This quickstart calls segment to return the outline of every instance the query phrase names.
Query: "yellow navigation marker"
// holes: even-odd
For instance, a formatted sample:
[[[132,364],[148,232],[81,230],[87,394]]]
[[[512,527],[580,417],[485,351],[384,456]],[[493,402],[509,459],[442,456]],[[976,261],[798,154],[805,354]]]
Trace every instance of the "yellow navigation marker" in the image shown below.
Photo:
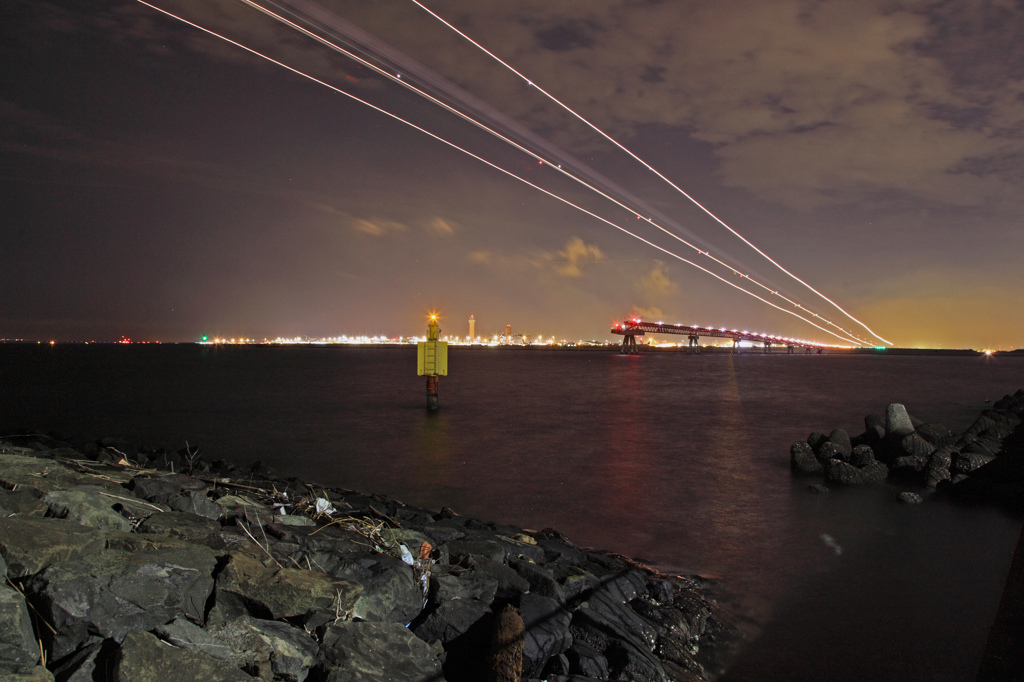
[[[417,376],[427,376],[427,406],[429,410],[438,410],[438,376],[447,376],[447,342],[439,341],[440,331],[436,314],[430,314],[427,340],[419,342],[417,346]]]

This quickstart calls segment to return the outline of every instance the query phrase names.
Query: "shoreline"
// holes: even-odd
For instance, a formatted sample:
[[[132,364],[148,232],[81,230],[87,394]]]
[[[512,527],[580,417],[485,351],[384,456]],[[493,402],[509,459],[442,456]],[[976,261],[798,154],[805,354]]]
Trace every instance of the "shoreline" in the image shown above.
[[[372,676],[425,680],[540,679],[563,682],[585,679],[712,680],[724,672],[739,640],[735,616],[725,612],[703,578],[662,575],[626,557],[579,547],[554,528],[535,531],[460,516],[448,508],[433,513],[382,496],[314,485],[254,467],[244,472],[226,461],[206,462],[197,453],[141,447],[112,438],[73,446],[46,436],[0,437],[0,552],[9,583],[2,590],[7,614],[0,667],[23,679],[90,678],[99,671],[109,679],[166,679],[167,671],[200,679],[348,680]]]

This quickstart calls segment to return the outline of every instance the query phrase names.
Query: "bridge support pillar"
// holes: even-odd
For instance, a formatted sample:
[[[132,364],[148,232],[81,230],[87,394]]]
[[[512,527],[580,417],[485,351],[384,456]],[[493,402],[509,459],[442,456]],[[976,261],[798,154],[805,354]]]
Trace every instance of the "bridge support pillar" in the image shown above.
[[[762,343],[764,343],[764,349],[763,353],[766,354],[770,354],[771,352],[771,342],[767,340],[766,340]]]
[[[793,345],[789,344],[787,347],[788,354],[794,354],[795,350]]]
[[[734,337],[732,346],[730,352],[734,354],[738,352],[739,348],[739,339],[735,338]]]
[[[622,343],[620,350],[620,354],[625,355],[639,355],[639,350],[636,341],[635,335],[629,334],[625,334]]]
[[[688,353],[695,353],[700,354],[699,336],[695,335],[689,335],[688,339],[689,339],[687,350]]]

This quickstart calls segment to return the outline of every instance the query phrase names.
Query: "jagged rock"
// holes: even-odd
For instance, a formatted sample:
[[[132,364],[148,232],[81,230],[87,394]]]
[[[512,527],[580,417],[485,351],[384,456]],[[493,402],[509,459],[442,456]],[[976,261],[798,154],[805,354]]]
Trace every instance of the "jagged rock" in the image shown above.
[[[4,682],[54,682],[54,677],[52,673],[44,667],[40,665],[30,668],[24,668],[16,672],[7,673],[2,678]]]
[[[38,497],[28,490],[22,489],[14,491],[0,488],[0,516],[10,516],[16,514],[30,516],[44,516],[48,508]]]
[[[146,476],[136,476],[131,479],[128,488],[138,497],[157,504],[165,504],[185,492],[204,492],[210,488],[209,484],[194,477],[183,474],[172,474],[168,475]]]
[[[247,666],[250,662],[249,657],[236,657],[233,649],[224,639],[217,636],[214,628],[208,629],[201,627],[184,617],[178,617],[167,623],[157,626],[151,631],[160,639],[177,647],[199,652],[218,659],[230,662],[237,667]]]
[[[58,490],[52,491],[43,496],[42,500],[48,507],[51,515],[57,518],[66,518],[82,525],[104,530],[131,531],[132,525],[129,520],[113,509],[114,499],[101,495],[102,489],[92,486],[78,486],[70,490]]]
[[[894,435],[900,437],[906,436],[914,431],[914,427],[905,406],[899,403],[893,403],[888,406],[885,417],[885,430],[886,436]]]
[[[602,653],[608,661],[610,672],[609,679],[637,680],[639,682],[661,682],[667,680],[664,669],[643,640],[633,635],[592,609],[582,605],[573,612],[570,631],[575,641],[580,640]]]
[[[428,644],[398,623],[378,623],[353,621],[332,624],[326,631],[323,638],[322,651],[327,661],[327,682],[378,682],[382,680],[444,681],[441,665]]]
[[[839,428],[835,428],[830,434],[827,442],[835,446],[840,456],[836,457],[845,461],[849,459],[852,449],[851,440],[846,430]]]
[[[551,657],[564,653],[572,645],[572,636],[568,630],[572,618],[571,614],[561,607],[554,599],[528,593],[521,596],[519,611],[526,629],[523,653],[523,673],[528,676],[540,676]]]
[[[6,585],[0,585],[0,671],[14,672],[22,668],[36,664],[40,659],[40,650],[34,634],[27,605],[22,594],[13,588]]]
[[[220,506],[208,497],[204,493],[196,491],[187,491],[167,501],[167,505],[173,510],[190,513],[210,519],[215,520],[221,516],[222,511]]]
[[[492,581],[496,582],[496,598],[501,599],[517,599],[519,595],[529,590],[530,586],[528,582],[517,574],[515,570],[505,565],[483,557],[470,555],[463,560],[471,566],[473,579]]]
[[[160,534],[184,539],[217,549],[223,548],[225,544],[221,538],[222,528],[220,524],[213,520],[205,517],[190,513],[178,511],[155,513],[140,524],[138,532],[144,534]]]
[[[791,447],[791,468],[795,471],[807,474],[814,474],[819,473],[823,470],[823,466],[808,443],[801,441],[797,441]]]
[[[475,625],[492,613],[489,605],[475,599],[459,599],[441,603],[437,608],[428,613],[422,621],[411,626],[416,635],[425,641],[439,641],[443,644],[447,644],[466,633]]]
[[[212,573],[217,561],[213,552],[205,547],[190,546],[186,548],[146,550],[131,552],[111,550],[52,565],[28,581],[25,591],[32,593],[40,611],[57,632],[52,635],[52,649],[55,660],[65,656],[96,635],[120,642],[128,632],[138,629],[147,630],[181,615],[203,620],[206,603],[213,589]]]
[[[494,601],[497,590],[497,581],[482,578],[472,572],[464,573],[458,576],[451,574],[451,568],[447,566],[435,565],[430,567],[429,590],[428,594],[430,602],[435,606],[445,602],[460,599],[476,599],[488,605]]]
[[[607,658],[600,652],[583,641],[576,640],[566,653],[570,666],[570,672],[590,678],[598,680],[608,679],[609,667]]]
[[[150,633],[138,629],[126,634],[117,657],[113,678],[118,682],[167,682],[171,680],[217,680],[221,682],[252,682],[252,678],[234,666],[202,653],[174,647],[163,642]]]
[[[0,454],[0,486],[10,489],[19,488],[38,491],[42,494],[56,490],[67,490],[79,485],[95,485],[116,494],[124,493],[118,478],[124,478],[126,483],[129,475],[112,470],[105,473],[106,479],[72,470],[63,464],[52,459],[17,455]]]
[[[350,617],[355,603],[362,591],[362,587],[350,581],[309,570],[284,568],[263,563],[243,554],[231,553],[226,564],[217,577],[217,605],[224,620],[245,614],[273,619],[292,619],[311,628],[330,620]]]
[[[411,567],[400,559],[386,554],[363,555],[347,557],[337,554],[321,558],[318,563],[328,574],[359,584],[363,589],[353,608],[352,616],[364,620],[407,624],[419,614],[423,607],[424,596]]]
[[[812,432],[805,441],[812,447],[815,452],[818,452],[823,443],[827,442],[827,436],[818,432]]]
[[[104,651],[102,643],[94,643],[80,648],[71,655],[54,664],[53,671],[54,677],[62,682],[92,682],[103,675],[97,675],[97,665]]]
[[[232,663],[247,670],[258,670],[261,677],[292,682],[304,682],[311,668],[318,663],[318,646],[316,640],[304,630],[279,621],[272,621],[244,616],[210,629],[216,639],[227,644],[231,651],[229,659]]]
[[[54,563],[97,553],[105,547],[105,537],[99,530],[81,525],[72,520],[18,516],[0,517],[0,551],[7,565],[7,575],[13,579],[35,574]]]
[[[553,599],[560,604],[564,606],[566,602],[565,592],[560,584],[556,580],[552,571],[539,565],[532,561],[523,559],[516,561],[511,561],[510,566],[529,583],[529,588],[531,593]]]

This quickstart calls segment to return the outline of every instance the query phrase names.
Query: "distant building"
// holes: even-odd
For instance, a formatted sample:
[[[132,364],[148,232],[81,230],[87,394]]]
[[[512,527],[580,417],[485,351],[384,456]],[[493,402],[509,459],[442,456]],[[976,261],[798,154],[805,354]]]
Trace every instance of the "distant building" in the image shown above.
[[[475,340],[475,317],[471,314],[468,321],[469,325],[469,339],[471,343]]]

